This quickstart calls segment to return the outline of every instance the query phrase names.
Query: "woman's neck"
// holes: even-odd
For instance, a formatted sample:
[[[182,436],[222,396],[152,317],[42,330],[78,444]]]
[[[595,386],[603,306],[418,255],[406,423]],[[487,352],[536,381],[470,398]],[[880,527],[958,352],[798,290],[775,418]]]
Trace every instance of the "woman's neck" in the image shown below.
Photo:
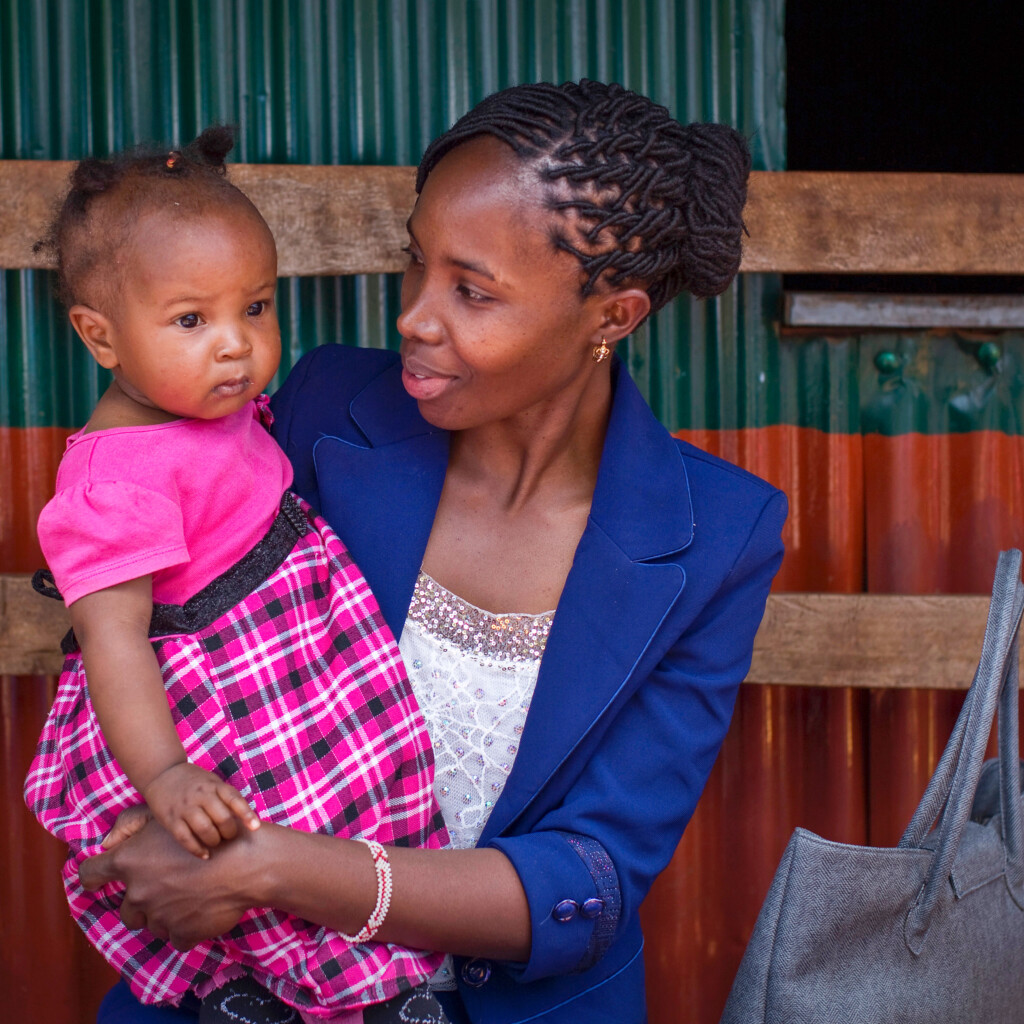
[[[596,480],[611,406],[611,388],[609,375],[595,376],[573,402],[561,401],[532,409],[513,418],[454,433],[451,439],[448,476],[482,483],[506,512],[513,514],[546,493],[585,492],[589,498]]]
[[[610,387],[605,376],[604,395],[588,390],[586,402],[561,403],[558,409],[534,410],[536,414],[453,434],[447,474],[423,562],[423,569],[449,590],[481,608],[491,611],[547,612],[556,606],[589,515],[610,411]]]

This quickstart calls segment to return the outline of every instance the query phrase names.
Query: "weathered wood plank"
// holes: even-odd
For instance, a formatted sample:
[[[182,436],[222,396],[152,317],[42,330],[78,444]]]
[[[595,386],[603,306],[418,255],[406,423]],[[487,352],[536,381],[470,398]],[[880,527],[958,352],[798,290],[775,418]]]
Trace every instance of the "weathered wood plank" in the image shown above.
[[[59,674],[63,658],[59,649],[61,639],[69,627],[67,612],[63,604],[59,601],[42,597],[32,589],[29,575],[0,575],[0,675]]]
[[[1024,175],[984,175],[800,172],[754,172],[745,216],[749,232],[742,269],[748,271],[801,272],[1024,274]],[[231,178],[260,206],[278,241],[281,276],[400,271],[403,265],[404,224],[414,200],[414,169],[407,167],[236,165],[230,167]],[[72,164],[46,161],[0,161],[0,267],[44,267],[45,256],[31,252],[33,243],[43,235]]]
[[[930,596],[806,594],[779,594],[770,596],[762,625],[757,635],[748,682],[838,687],[966,689],[971,683],[980,653],[989,600],[986,596]]]
[[[743,269],[749,271],[800,272],[998,274],[1024,274],[1024,175],[783,172],[753,174],[745,218],[750,234]]]
[[[969,686],[977,662],[988,604],[988,597],[788,594],[770,596],[765,618],[758,635],[748,681],[786,685],[956,689]],[[60,671],[59,641],[68,627],[67,613],[59,602],[43,598],[32,591],[28,576],[0,576],[0,674],[54,674]]]
[[[406,263],[400,248],[406,244],[405,222],[415,200],[413,167],[377,166],[240,165],[230,165],[229,176],[259,207],[278,241],[280,276],[307,276],[401,271]],[[67,186],[67,178],[73,164],[65,161],[0,161],[0,268],[48,267],[48,255],[32,251],[35,243],[43,237]]]

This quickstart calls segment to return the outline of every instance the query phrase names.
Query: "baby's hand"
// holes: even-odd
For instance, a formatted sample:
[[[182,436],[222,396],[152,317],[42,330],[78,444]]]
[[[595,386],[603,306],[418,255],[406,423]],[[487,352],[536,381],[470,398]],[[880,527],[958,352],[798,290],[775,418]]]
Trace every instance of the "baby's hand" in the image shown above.
[[[209,858],[209,849],[237,836],[239,819],[249,830],[256,830],[261,822],[238,790],[215,775],[185,761],[173,765],[156,777],[146,788],[143,795],[154,816],[186,850],[203,859]]]

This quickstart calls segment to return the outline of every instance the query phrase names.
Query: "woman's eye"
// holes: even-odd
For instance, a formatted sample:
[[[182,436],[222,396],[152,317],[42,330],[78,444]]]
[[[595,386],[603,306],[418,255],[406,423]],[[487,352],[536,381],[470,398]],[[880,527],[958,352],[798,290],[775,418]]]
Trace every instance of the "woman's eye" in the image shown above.
[[[422,261],[418,255],[407,245],[400,250],[409,257],[410,266],[420,265]]]
[[[461,294],[467,299],[474,302],[484,302],[489,301],[489,297],[466,285],[460,285],[458,289]]]
[[[249,305],[246,311],[246,315],[252,317],[258,317],[265,311],[267,304],[265,301],[258,301]]]
[[[193,329],[199,326],[201,322],[200,315],[193,313],[189,313],[180,317],[175,321],[177,325],[187,330]]]

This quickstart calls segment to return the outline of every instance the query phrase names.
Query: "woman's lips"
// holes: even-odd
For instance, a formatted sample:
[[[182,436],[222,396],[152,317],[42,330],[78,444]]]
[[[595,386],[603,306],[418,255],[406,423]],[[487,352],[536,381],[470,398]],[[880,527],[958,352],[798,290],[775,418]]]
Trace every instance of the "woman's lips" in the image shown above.
[[[438,374],[437,372],[410,360],[403,365],[402,376],[403,385],[410,396],[418,401],[429,400],[437,397],[448,387],[454,378]]]

